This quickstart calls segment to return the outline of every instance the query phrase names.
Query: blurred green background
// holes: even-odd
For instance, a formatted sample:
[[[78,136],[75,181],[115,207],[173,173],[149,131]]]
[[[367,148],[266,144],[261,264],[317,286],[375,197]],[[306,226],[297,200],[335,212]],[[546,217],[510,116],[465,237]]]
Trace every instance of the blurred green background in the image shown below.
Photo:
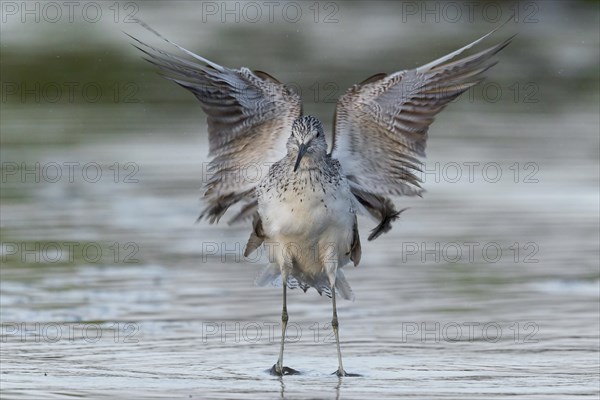
[[[364,239],[374,222],[362,219],[363,253],[361,268],[346,271],[358,301],[340,304],[342,339],[349,371],[365,374],[368,378],[329,387],[331,397],[384,398],[398,394],[396,382],[404,383],[402,393],[431,398],[433,393],[481,393],[486,399],[504,393],[526,395],[597,395],[599,264],[599,2],[591,1],[360,2],[356,1],[292,2],[128,1],[71,2],[3,1],[0,31],[1,259],[0,306],[4,339],[10,322],[94,323],[113,331],[116,322],[129,321],[139,327],[139,344],[109,343],[76,346],[16,339],[2,347],[3,391],[14,398],[39,398],[46,394],[98,397],[113,389],[122,397],[140,395],[218,397],[224,386],[246,397],[315,397],[313,377],[324,376],[320,370],[285,386],[261,373],[273,363],[276,345],[232,344],[216,341],[202,342],[199,333],[204,321],[278,321],[280,293],[251,287],[261,262],[243,260],[240,250],[248,238],[249,227],[195,225],[207,159],[206,120],[193,95],[160,77],[123,32],[163,49],[175,50],[134,22],[139,17],[174,42],[222,65],[263,70],[300,91],[306,112],[318,116],[330,132],[336,99],[348,88],[373,74],[417,67],[475,40],[514,15],[514,19],[485,43],[492,44],[519,33],[484,80],[441,113],[430,129],[427,164],[498,163],[504,176],[495,184],[484,180],[478,168],[474,181],[426,178],[424,199],[398,199],[398,205],[411,207],[390,233],[371,243]],[[494,321],[510,332],[515,323],[537,325],[539,342],[528,345],[503,335],[501,342],[400,343],[400,328],[405,321]],[[453,262],[405,254],[405,242],[425,247],[463,242],[495,243],[506,253],[494,264],[481,257]],[[311,292],[306,294],[290,293],[290,318],[305,328],[330,319],[329,302]],[[300,367],[334,369],[331,342],[316,351],[306,336],[293,348]],[[206,243],[217,243],[239,255],[207,255]],[[82,252],[87,248],[103,252],[99,257]]]
[[[469,7],[433,2],[323,2],[298,8],[278,2],[272,9],[254,7],[252,2],[144,2],[98,3],[92,7],[79,2],[70,10],[64,6],[58,19],[54,8],[43,2],[4,2],[2,32],[2,143],[67,143],[86,139],[88,135],[140,133],[173,135],[187,132],[187,124],[196,124],[201,133],[203,118],[192,96],[158,77],[151,65],[141,61],[140,53],[130,45],[122,30],[158,46],[166,44],[134,23],[131,17],[140,18],[177,43],[210,59],[231,67],[245,66],[270,72],[279,79],[300,89],[309,113],[317,113],[329,125],[336,98],[349,87],[376,72],[389,72],[418,66],[473,40],[503,22],[515,11],[515,21],[497,34],[498,39],[519,31],[518,37],[491,75],[491,81],[498,83],[502,92],[498,97],[490,87],[488,97],[499,104],[486,108],[487,113],[508,109],[513,112],[546,114],[598,103],[598,3],[593,1],[508,2],[476,2]],[[453,107],[454,111],[481,106],[482,90],[474,90],[469,102]]]

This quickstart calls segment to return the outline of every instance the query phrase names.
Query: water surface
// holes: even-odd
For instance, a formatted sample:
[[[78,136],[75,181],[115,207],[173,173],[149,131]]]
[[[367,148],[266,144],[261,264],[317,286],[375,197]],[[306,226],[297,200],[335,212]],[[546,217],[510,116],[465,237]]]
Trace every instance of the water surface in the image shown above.
[[[338,302],[345,369],[362,377],[339,379],[331,374],[338,366],[330,328],[331,302],[314,291],[289,293],[290,328],[284,362],[303,374],[276,379],[267,373],[278,355],[281,296],[278,288],[255,288],[252,282],[265,261],[240,256],[250,228],[193,224],[200,210],[199,196],[207,150],[204,117],[190,97],[154,75],[111,24],[3,25],[3,75],[20,82],[67,80],[136,83],[138,102],[38,102],[11,99],[2,103],[2,185],[1,376],[2,398],[341,398],[597,398],[599,392],[598,135],[597,14],[556,6],[541,8],[539,24],[521,25],[519,39],[505,51],[493,75],[504,94],[495,103],[478,92],[450,106],[431,128],[423,199],[400,199],[399,204],[410,208],[390,233],[371,243],[365,237],[374,222],[362,218],[363,256],[360,266],[345,269],[357,300]],[[487,31],[494,24],[393,23],[392,8],[342,7],[339,25],[196,24],[188,2],[178,12],[158,3],[142,10],[149,22],[193,48],[231,65],[252,64],[303,86],[308,110],[329,122],[333,104],[311,96],[311,84],[334,82],[340,90],[376,71],[418,65]],[[62,58],[64,62],[48,61],[48,69],[33,75],[37,52],[24,54],[19,47]],[[508,88],[516,82],[538,88],[532,102]],[[69,42],[73,32],[99,45],[102,52]],[[167,11],[182,19],[176,25],[164,20]],[[274,45],[262,49],[252,40],[270,39]],[[355,37],[361,17],[370,28]],[[22,175],[22,163],[39,172]],[[569,22],[578,17],[582,23],[575,30]],[[54,180],[56,164],[64,175]],[[579,87],[576,97],[568,90]],[[99,166],[101,178],[92,174]]]

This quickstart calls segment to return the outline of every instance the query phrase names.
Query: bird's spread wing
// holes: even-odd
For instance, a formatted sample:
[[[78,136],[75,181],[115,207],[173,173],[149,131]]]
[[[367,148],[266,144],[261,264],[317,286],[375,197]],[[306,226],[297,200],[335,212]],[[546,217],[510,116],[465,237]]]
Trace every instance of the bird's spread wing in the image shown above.
[[[146,25],[141,23],[148,29],[193,59],[189,60],[146,44],[129,35],[136,41],[134,45],[148,56],[147,60],[158,67],[166,78],[191,91],[197,98],[207,116],[209,139],[209,155],[211,159],[208,169],[211,176],[206,183],[205,199],[207,206],[198,219],[206,217],[212,223],[219,220],[230,206],[242,200],[251,202],[234,220],[240,220],[253,214],[255,198],[255,187],[267,172],[270,164],[279,160],[286,154],[286,143],[292,123],[302,112],[301,98],[265,72],[250,70],[246,68],[232,69],[224,67],[199,56],[168,40]]]
[[[496,45],[466,57],[460,57],[464,52],[477,44],[494,32],[493,31],[474,42],[452,53],[419,68],[387,74],[378,74],[351,88],[337,102],[334,126],[334,139],[332,155],[341,161],[342,167],[350,182],[352,191],[363,206],[382,223],[371,232],[370,240],[389,230],[392,222],[400,215],[386,195],[420,195],[422,191],[418,174],[422,165],[420,158],[424,157],[428,130],[436,115],[449,103],[482,79],[481,74],[495,64],[491,58],[510,43],[512,37]]]

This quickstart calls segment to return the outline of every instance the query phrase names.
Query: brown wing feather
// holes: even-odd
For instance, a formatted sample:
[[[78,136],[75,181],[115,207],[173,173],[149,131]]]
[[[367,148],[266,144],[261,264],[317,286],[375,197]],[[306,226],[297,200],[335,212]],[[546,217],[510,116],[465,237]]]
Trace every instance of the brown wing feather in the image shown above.
[[[355,215],[353,227],[353,235],[350,252],[350,258],[353,262],[354,266],[358,266],[361,258],[362,253],[359,233],[358,229],[358,225],[356,215]]]
[[[266,236],[263,229],[262,222],[258,213],[255,213],[253,217],[253,230],[249,239],[247,243],[246,248],[244,252],[244,257],[247,257],[254,252],[257,248],[261,246]]]
[[[402,211],[397,212],[388,195],[410,196],[419,195],[423,192],[418,174],[421,170],[429,128],[438,113],[444,109],[448,104],[482,79],[482,73],[496,64],[491,58],[511,42],[512,37],[484,50],[466,57],[458,58],[463,52],[477,44],[490,35],[493,31],[474,42],[448,55],[419,68],[401,71],[389,75],[376,74],[348,90],[338,101],[334,118],[334,142],[332,156],[338,158],[351,184],[352,192],[369,213],[379,219],[381,223],[372,231],[369,241],[391,229],[391,224]]]
[[[217,222],[230,206],[240,201],[253,201],[256,197],[254,191],[256,185],[255,172],[265,175],[270,164],[282,158],[286,153],[285,143],[294,120],[301,115],[302,107],[300,98],[268,73],[260,71],[253,72],[246,68],[230,69],[203,58],[171,42],[147,26],[150,30],[188,55],[203,63],[191,61],[144,43],[132,37],[138,43],[134,45],[148,56],[147,60],[158,67],[166,78],[180,85],[195,95],[207,117],[209,140],[209,154],[212,158],[208,169],[211,177],[206,184],[204,199],[208,205],[198,219],[206,217],[211,223]]]

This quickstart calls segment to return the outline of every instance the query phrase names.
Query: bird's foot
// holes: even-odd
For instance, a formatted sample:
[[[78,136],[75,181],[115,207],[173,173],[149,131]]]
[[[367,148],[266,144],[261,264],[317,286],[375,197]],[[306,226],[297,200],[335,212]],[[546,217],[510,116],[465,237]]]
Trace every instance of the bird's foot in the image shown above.
[[[279,366],[276,364],[274,364],[270,371],[269,371],[271,375],[277,376],[292,375],[296,375],[300,374],[300,372],[294,369],[287,367],[283,367]]]
[[[362,376],[360,374],[350,373],[349,373],[342,369],[339,369],[332,373],[332,375],[336,375],[339,377],[358,377]]]

